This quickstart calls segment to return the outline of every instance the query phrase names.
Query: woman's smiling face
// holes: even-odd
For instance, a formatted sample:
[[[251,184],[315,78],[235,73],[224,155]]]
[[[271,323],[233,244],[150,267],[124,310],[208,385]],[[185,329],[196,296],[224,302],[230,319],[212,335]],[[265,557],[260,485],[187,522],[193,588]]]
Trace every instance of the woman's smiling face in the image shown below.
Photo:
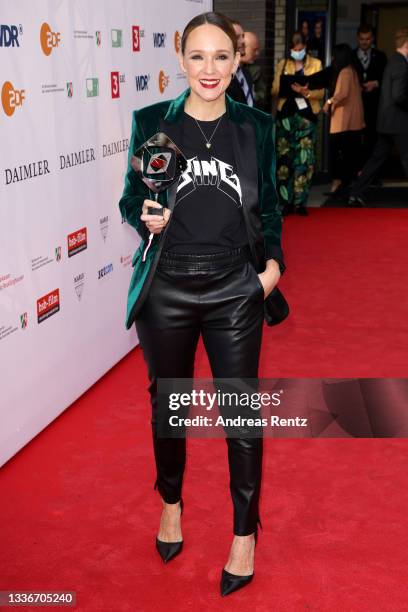
[[[221,28],[208,24],[204,24],[191,31],[187,38],[184,53],[179,56],[181,68],[186,74],[191,90],[201,98],[207,101],[216,100],[227,88],[231,82],[232,74],[238,68],[240,56],[239,52],[235,53],[231,39]]]

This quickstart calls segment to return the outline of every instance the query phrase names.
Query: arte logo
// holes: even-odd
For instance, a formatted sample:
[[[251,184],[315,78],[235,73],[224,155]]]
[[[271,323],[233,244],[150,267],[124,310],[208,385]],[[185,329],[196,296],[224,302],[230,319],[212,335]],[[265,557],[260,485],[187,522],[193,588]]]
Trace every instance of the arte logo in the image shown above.
[[[138,26],[132,26],[132,46],[133,52],[139,52],[140,50],[140,39],[143,35],[143,34],[140,29],[140,26],[136,25]]]
[[[57,262],[60,262],[61,260],[62,255],[61,252],[61,246],[57,246],[59,247],[55,247],[55,258]]]
[[[97,97],[99,94],[99,82],[98,78],[87,78],[86,81],[86,93],[87,97]]]
[[[40,323],[51,316],[56,313],[60,310],[60,300],[59,289],[57,288],[49,293],[42,297],[37,300],[37,317],[38,323]]]
[[[181,36],[179,32],[177,31],[175,31],[174,38],[174,46],[176,53],[179,53],[181,49]]]
[[[79,301],[80,301],[82,296],[84,285],[85,278],[85,274],[84,273],[80,273],[80,274],[74,277],[74,285],[75,291]]]
[[[97,31],[96,30],[95,35],[96,44],[98,47],[101,46],[101,31]]]
[[[153,35],[153,44],[155,48],[164,48],[167,34],[166,33],[162,33],[154,32]]]
[[[106,241],[108,231],[109,223],[109,217],[107,216],[103,216],[105,217],[100,218],[100,228],[101,232],[104,242]]]
[[[112,47],[114,48],[118,48],[123,46],[122,34],[122,30],[116,29],[112,29],[111,32],[111,37]]]
[[[113,272],[113,263],[110,263],[106,265],[98,271],[98,280],[99,280],[105,277],[111,273]]]
[[[71,257],[86,249],[87,249],[87,229],[88,228],[84,227],[72,233],[67,236],[68,250],[68,257]]]
[[[124,83],[125,81],[125,75],[123,74],[119,74],[119,72],[111,72],[111,94],[112,98],[119,98],[120,96],[120,83]]]
[[[20,47],[18,38],[23,32],[21,23],[18,27],[14,25],[9,26],[7,25],[0,25],[0,47]]]
[[[58,47],[61,41],[61,36],[59,32],[53,32],[50,27],[47,23],[43,23],[41,27],[40,34],[40,38],[41,46],[43,53],[47,56],[49,56],[53,50]]]
[[[19,90],[14,88],[11,82],[8,81],[3,84],[2,89],[1,95],[2,105],[4,111],[7,116],[12,116],[17,108],[22,106],[25,100],[25,89],[21,89]]]
[[[138,75],[135,77],[136,89],[138,91],[144,91],[149,89],[150,75],[151,74],[146,74],[144,75]]]
[[[25,329],[27,328],[28,322],[28,314],[29,313],[25,312],[20,315],[20,328],[24,330]]]
[[[73,83],[71,82],[67,82],[66,86],[67,88],[67,96],[70,98],[72,98],[73,94]]]
[[[169,83],[169,76],[165,74],[163,70],[160,70],[158,79],[159,89],[159,90],[162,95]]]

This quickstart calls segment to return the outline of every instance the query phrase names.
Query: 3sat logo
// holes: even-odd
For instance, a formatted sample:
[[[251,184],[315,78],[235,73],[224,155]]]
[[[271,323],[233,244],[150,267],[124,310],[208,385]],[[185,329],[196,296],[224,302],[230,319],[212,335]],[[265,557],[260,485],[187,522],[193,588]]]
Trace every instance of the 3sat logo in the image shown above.
[[[26,96],[25,89],[15,89],[11,82],[8,81],[3,84],[1,94],[2,106],[4,111],[7,116],[12,116],[17,108],[22,106],[25,100]]]
[[[59,289],[55,289],[37,300],[37,317],[38,323],[40,323],[51,316],[56,313],[60,310],[60,300]]]
[[[111,94],[112,98],[119,98],[120,96],[120,83],[124,83],[125,81],[125,75],[118,72],[111,72]]]
[[[133,52],[140,52],[141,48],[141,38],[144,38],[145,34],[144,30],[141,29],[139,25],[134,25],[136,26],[132,26],[132,48]]]
[[[47,23],[43,23],[41,27],[40,34],[40,40],[42,51],[48,57],[55,48],[59,47],[61,40],[61,34],[58,32],[54,32]]]

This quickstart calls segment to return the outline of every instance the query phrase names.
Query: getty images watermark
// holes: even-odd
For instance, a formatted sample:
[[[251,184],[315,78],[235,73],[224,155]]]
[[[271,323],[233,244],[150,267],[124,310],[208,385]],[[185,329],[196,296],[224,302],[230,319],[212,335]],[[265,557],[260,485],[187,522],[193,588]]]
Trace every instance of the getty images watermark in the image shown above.
[[[408,437],[408,379],[337,379],[333,378],[293,379],[251,379],[247,378],[187,379],[163,379],[158,379],[158,407],[153,419],[159,437],[255,437],[294,438],[329,437]]]

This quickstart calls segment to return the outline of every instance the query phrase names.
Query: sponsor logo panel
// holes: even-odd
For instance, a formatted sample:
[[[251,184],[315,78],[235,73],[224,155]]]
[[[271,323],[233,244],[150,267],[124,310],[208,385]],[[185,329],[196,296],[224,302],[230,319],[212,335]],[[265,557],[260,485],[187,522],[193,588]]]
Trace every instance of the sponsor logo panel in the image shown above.
[[[37,300],[37,318],[39,324],[51,316],[59,312],[60,308],[60,299],[59,288],[57,288]]]

